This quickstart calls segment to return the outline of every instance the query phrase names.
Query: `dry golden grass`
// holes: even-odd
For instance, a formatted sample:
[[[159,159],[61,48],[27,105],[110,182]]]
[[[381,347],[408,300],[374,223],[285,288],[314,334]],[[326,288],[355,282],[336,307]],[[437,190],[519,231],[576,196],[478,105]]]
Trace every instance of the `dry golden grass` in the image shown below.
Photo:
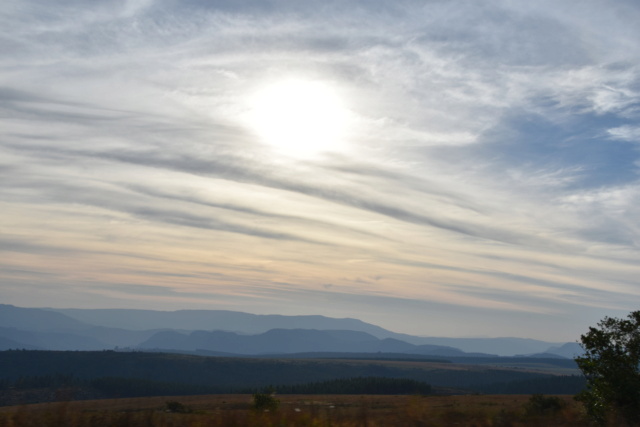
[[[0,427],[47,426],[83,427],[88,426],[150,427],[251,426],[261,427],[278,426],[356,427],[405,426],[473,426],[479,427],[506,426],[586,426],[581,407],[569,396],[561,397],[566,404],[561,412],[553,414],[527,415],[523,409],[531,396],[497,395],[447,396],[356,396],[334,395],[327,396],[287,395],[277,396],[281,403],[277,411],[270,412],[256,411],[251,408],[251,395],[213,395],[203,396],[161,397],[49,403],[0,408]],[[178,401],[193,410],[189,413],[166,413],[166,402],[171,400]]]

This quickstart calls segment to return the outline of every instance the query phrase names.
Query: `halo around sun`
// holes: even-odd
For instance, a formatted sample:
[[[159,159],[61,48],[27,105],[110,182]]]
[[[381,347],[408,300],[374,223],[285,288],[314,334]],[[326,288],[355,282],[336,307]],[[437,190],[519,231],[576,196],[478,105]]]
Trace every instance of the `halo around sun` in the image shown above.
[[[296,79],[289,79],[270,85],[259,91],[252,97],[250,118],[251,126],[262,141],[281,154],[294,157],[312,157],[323,152],[340,150],[344,142],[348,115],[341,99],[332,87],[321,82]]]

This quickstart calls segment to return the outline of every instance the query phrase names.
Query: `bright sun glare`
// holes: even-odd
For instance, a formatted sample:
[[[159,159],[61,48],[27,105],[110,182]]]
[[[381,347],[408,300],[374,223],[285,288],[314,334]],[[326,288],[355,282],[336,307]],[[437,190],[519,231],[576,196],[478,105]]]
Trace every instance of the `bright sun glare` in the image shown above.
[[[251,125],[263,141],[282,154],[294,157],[312,157],[322,152],[339,150],[344,143],[347,118],[347,112],[340,98],[331,87],[319,82],[300,80],[286,80],[267,87],[257,93],[252,100]]]

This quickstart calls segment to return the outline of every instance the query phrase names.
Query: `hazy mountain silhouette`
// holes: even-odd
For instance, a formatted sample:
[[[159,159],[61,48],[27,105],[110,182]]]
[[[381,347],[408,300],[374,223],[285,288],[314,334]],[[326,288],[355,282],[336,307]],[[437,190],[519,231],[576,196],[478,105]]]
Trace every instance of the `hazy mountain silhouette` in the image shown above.
[[[573,358],[584,353],[584,350],[579,343],[575,342],[569,342],[560,346],[554,346],[549,348],[546,352],[562,356],[568,358]]]
[[[0,304],[0,326],[6,328],[14,328],[33,331],[78,330],[86,329],[88,325],[63,314],[52,311],[34,308],[23,308],[10,305]]]
[[[458,338],[420,337],[397,333],[351,318],[337,319],[317,315],[303,316],[262,315],[220,310],[190,310],[168,311],[115,309],[50,309],[24,308],[0,304],[0,348],[35,348],[57,350],[96,350],[120,347],[186,351],[203,350],[222,353],[253,354],[307,352],[382,352],[432,355],[446,357],[473,356],[479,354],[509,356],[521,354],[551,353],[567,358],[577,354],[574,343],[555,343],[519,338]]]
[[[427,337],[421,339],[422,343],[444,346],[454,347],[468,353],[478,352],[479,353],[492,353],[500,355],[506,355],[529,354],[549,352],[553,353],[549,347],[561,346],[565,343],[553,343],[531,339],[510,337],[502,338],[458,338],[436,337]]]
[[[277,315],[259,315],[233,311],[219,310],[188,310],[166,311],[117,309],[48,309],[88,324],[112,328],[119,328],[133,330],[165,329],[188,330],[221,330],[246,334],[258,334],[273,329],[295,329],[350,330],[366,332],[380,338],[392,337],[397,334],[377,326],[369,324],[357,319],[347,318],[339,319],[316,315],[289,316]]]
[[[464,356],[468,354],[456,348],[433,345],[421,345],[417,346],[403,341],[388,338],[381,340],[372,335],[363,332],[339,330],[274,329],[261,334],[251,335],[242,335],[230,332],[216,331],[209,332],[203,331],[195,331],[188,334],[171,331],[159,332],[146,341],[140,344],[139,348],[151,350],[170,349],[185,351],[191,351],[204,350],[213,352],[247,355],[298,353],[317,352],[362,353],[400,353],[445,356]]]
[[[360,351],[370,352],[379,350],[381,341],[372,335],[361,332],[351,331],[314,330],[300,329],[274,329],[261,334],[251,335],[242,335],[230,332],[218,331],[195,331],[188,334],[184,334],[171,331],[159,332],[146,341],[140,344],[138,348],[153,349],[165,349],[170,348],[189,351],[204,350],[241,354],[295,353],[319,351],[354,352]],[[403,342],[405,348],[412,345]]]
[[[100,350],[114,347],[93,337],[74,333],[69,333],[53,331],[27,331],[14,328],[6,328],[0,327],[0,338],[4,343],[1,349],[36,349],[59,350]]]
[[[0,351],[8,350],[13,349],[19,349],[36,350],[41,349],[37,347],[0,336]]]

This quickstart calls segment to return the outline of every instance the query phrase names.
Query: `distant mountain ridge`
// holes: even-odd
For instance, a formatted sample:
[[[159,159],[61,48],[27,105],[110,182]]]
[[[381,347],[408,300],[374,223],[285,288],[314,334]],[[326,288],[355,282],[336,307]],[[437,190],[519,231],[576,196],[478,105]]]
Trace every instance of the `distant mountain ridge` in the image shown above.
[[[159,332],[138,346],[142,349],[173,349],[185,351],[194,351],[203,350],[244,355],[249,355],[318,352],[369,353],[396,353],[417,354],[435,356],[461,356],[467,354],[458,349],[433,345],[415,345],[402,341],[389,338],[381,340],[372,335],[362,332],[339,330],[279,329],[273,329],[261,334],[251,335],[241,335],[230,332],[216,331],[195,331],[189,334],[185,334],[173,331],[167,331]]]
[[[0,304],[0,327],[11,328],[16,328],[33,331],[60,330],[83,330],[87,325],[82,322],[77,320],[70,316],[50,310],[34,308],[23,308],[10,305]]]
[[[554,343],[518,338],[493,338],[481,339],[421,337],[398,333],[352,318],[339,319],[316,315],[298,316],[262,315],[220,310],[190,310],[168,311],[115,309],[52,309],[24,308],[0,304],[0,350],[12,348],[61,350],[99,350],[119,347],[184,351],[203,350],[228,353],[246,354],[287,353],[317,351],[390,352],[448,357],[487,355],[512,356],[518,354],[550,353],[564,357],[576,349],[568,343]]]
[[[303,315],[295,316],[273,315],[260,315],[234,311],[220,310],[188,310],[166,311],[119,309],[46,309],[62,314],[79,321],[98,326],[135,330],[164,329],[189,330],[221,330],[246,334],[260,334],[272,329],[315,329],[352,330],[366,332],[380,338],[392,337],[397,334],[375,325],[369,324],[357,319],[349,318],[331,318],[319,315]]]

